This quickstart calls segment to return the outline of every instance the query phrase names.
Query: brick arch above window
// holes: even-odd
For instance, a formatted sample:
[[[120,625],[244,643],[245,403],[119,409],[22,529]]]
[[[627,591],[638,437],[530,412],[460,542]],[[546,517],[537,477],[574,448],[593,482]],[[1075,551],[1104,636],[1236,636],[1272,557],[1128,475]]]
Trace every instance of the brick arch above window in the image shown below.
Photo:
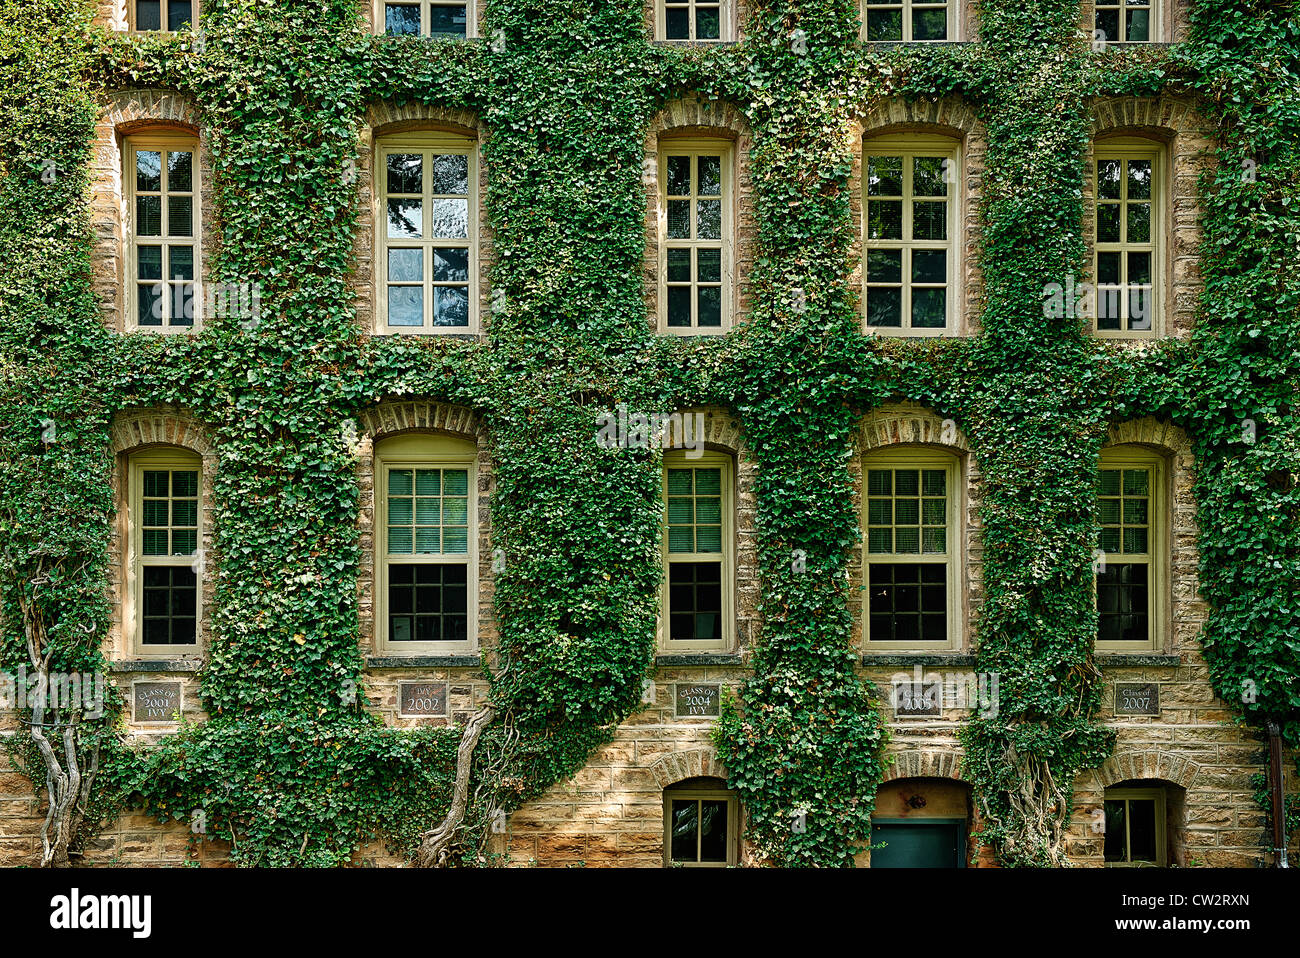
[[[1117,752],[1111,756],[1098,768],[1085,773],[1085,784],[1090,777],[1092,786],[1099,790],[1127,781],[1141,780],[1161,781],[1188,789],[1192,788],[1201,770],[1201,765],[1189,757],[1166,749],[1149,749]]]
[[[882,783],[905,779],[947,779],[966,784],[960,773],[963,752],[958,749],[950,749],[942,751],[928,751],[911,748],[906,748],[893,753],[895,761],[888,765],[882,778]]]
[[[215,451],[208,428],[194,415],[179,407],[161,407],[155,408],[125,410],[114,417],[110,429],[110,448],[114,454],[129,453],[149,445],[171,445],[190,450],[205,460],[215,460]]]
[[[728,777],[729,773],[712,747],[702,747],[667,753],[650,765],[649,769],[659,788],[668,788],[677,783],[700,777],[719,779],[725,781]]]
[[[1191,457],[1192,453],[1191,443],[1183,429],[1171,423],[1164,422],[1153,417],[1146,418],[1110,425],[1107,431],[1106,445],[1136,444],[1151,447],[1166,455]]]
[[[423,430],[443,433],[464,439],[477,440],[482,430],[481,420],[475,412],[467,407],[433,400],[385,400],[362,411],[359,415],[362,432],[373,442],[406,432]]]
[[[860,452],[865,452],[897,445],[909,444],[939,446],[957,453],[970,453],[970,441],[953,420],[943,418],[922,406],[911,403],[895,403],[881,406],[864,416],[860,432]]]
[[[692,408],[678,411],[672,415],[680,416],[685,433],[684,437],[675,424],[670,428],[665,428],[665,449],[687,449],[687,441],[695,442],[693,429],[696,421],[693,417],[703,415],[703,442],[707,448],[726,452],[738,457],[747,453],[739,420],[725,410],[714,408]]]

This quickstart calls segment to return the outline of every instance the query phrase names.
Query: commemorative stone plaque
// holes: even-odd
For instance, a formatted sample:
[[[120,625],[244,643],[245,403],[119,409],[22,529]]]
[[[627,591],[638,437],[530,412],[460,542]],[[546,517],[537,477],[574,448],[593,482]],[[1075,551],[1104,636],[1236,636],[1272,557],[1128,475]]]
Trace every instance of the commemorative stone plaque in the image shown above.
[[[442,717],[447,715],[447,682],[400,682],[399,687],[399,715],[403,717],[427,717],[431,716]]]
[[[1117,682],[1115,686],[1115,704],[1114,711],[1116,715],[1135,715],[1158,716],[1160,712],[1158,683],[1121,683]]]
[[[892,687],[894,711],[897,717],[935,717],[941,715],[942,701],[942,687],[939,682],[897,682]]]
[[[717,717],[720,713],[720,686],[716,684],[678,684],[676,688],[675,705],[675,713],[677,717]]]
[[[133,686],[134,721],[138,723],[157,724],[170,724],[177,721],[177,716],[183,711],[182,688],[181,682],[139,682]]]

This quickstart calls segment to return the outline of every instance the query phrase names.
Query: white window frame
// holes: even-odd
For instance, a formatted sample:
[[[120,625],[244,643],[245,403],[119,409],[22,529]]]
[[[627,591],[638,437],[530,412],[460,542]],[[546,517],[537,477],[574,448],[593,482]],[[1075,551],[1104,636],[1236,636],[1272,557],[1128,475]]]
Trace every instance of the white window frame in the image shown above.
[[[374,0],[373,12],[375,25],[374,32],[378,35],[386,35],[386,7],[389,3],[407,6],[415,6],[420,8],[421,29],[419,36],[423,38],[430,38],[431,18],[429,11],[431,7],[442,6],[466,6],[466,32],[463,39],[470,39],[478,37],[476,0],[465,0],[461,3],[454,0]],[[440,33],[438,36],[451,36]]]
[[[914,7],[936,7],[942,5],[936,2],[928,3],[911,0],[895,0],[879,4],[869,4],[864,0],[859,0],[860,30],[860,40],[865,43],[887,43],[891,42],[924,43],[938,43],[960,41],[961,18],[959,11],[960,0],[946,0],[946,37],[942,40],[912,40],[912,19],[911,14]],[[867,13],[869,8],[877,10],[890,9],[901,9],[902,35],[898,40],[872,41],[867,39]]]
[[[1098,652],[1114,652],[1151,653],[1163,649],[1167,616],[1169,572],[1168,518],[1167,468],[1165,458],[1155,451],[1131,444],[1103,447],[1099,457],[1098,470],[1146,469],[1150,471],[1148,515],[1148,552],[1144,554],[1115,553],[1106,555],[1107,562],[1122,563],[1146,563],[1148,571],[1148,638],[1140,642],[1119,642],[1096,640],[1095,645]],[[1097,597],[1096,576],[1094,571],[1093,601],[1095,606]]]
[[[661,553],[663,565],[658,631],[660,649],[667,653],[683,654],[728,651],[733,647],[735,632],[735,472],[733,458],[729,454],[708,450],[688,456],[684,450],[665,451],[661,481],[663,528],[661,536]],[[704,552],[674,553],[669,551],[668,507],[668,469],[720,468],[721,507],[721,554]],[[712,562],[720,560],[721,604],[720,640],[671,640],[670,564]]]
[[[964,578],[964,558],[965,546],[961,514],[964,504],[963,470],[956,454],[938,449],[919,446],[901,446],[872,450],[863,457],[861,477],[862,571],[862,596],[861,623],[864,649],[867,653],[908,651],[913,652],[934,652],[957,651],[963,647],[964,621],[962,614],[966,586]],[[944,556],[922,553],[873,553],[869,551],[869,515],[868,474],[870,470],[944,470],[946,490],[946,550]],[[946,570],[946,638],[942,641],[921,641],[911,642],[870,639],[870,567],[873,562],[888,564],[926,564],[943,565]],[[891,493],[891,500],[897,497],[896,490]]]
[[[666,37],[667,8],[669,4],[664,0],[656,0],[655,13],[655,41],[672,43],[715,43],[732,42],[737,39],[735,20],[734,0],[715,0],[719,10],[719,37],[697,40],[695,36],[696,28],[696,7],[715,5],[707,0],[701,3],[696,0],[675,0],[671,5],[677,7],[685,6],[688,10],[690,36],[686,38],[676,38],[670,39]]]
[[[204,476],[202,458],[184,447],[153,447],[127,456],[127,581],[124,593],[123,635],[128,637],[131,656],[137,658],[167,658],[200,654],[203,650],[204,618],[203,595],[206,564],[200,561],[196,575],[195,640],[192,644],[145,645],[143,641],[144,606],[143,597],[144,567],[192,567],[203,551],[204,533]],[[143,549],[143,472],[190,470],[197,472],[197,513],[196,552],[189,555],[145,556]]]
[[[149,133],[125,136],[122,142],[124,200],[125,204],[124,235],[126,250],[123,258],[125,273],[124,281],[125,327],[128,331],[165,335],[195,333],[203,326],[203,260],[202,167],[199,138],[195,134],[179,133]],[[137,178],[137,154],[141,151],[162,151],[161,235],[144,237],[138,234],[136,202]],[[163,247],[162,276],[158,283],[164,286],[164,324],[160,326],[143,326],[138,323],[138,258],[141,245],[158,245]],[[177,246],[192,246],[194,266],[193,288],[189,300],[192,307],[192,325],[169,324],[174,306],[174,284],[168,279],[172,241]],[[167,190],[166,171],[166,152],[190,152],[192,156],[192,189],[188,191]],[[192,196],[192,236],[170,237],[167,198],[172,195]]]
[[[375,263],[374,276],[376,332],[380,334],[425,335],[463,335],[479,333],[479,266],[478,143],[469,135],[430,131],[377,137],[374,150],[374,237]],[[442,194],[432,194],[433,177],[429,158],[434,155],[465,155],[468,160],[468,237],[461,239],[436,239],[426,236],[420,239],[389,238],[387,227],[387,155],[421,153],[425,158],[423,166],[423,232],[428,233],[432,200]],[[388,321],[388,261],[390,248],[419,248],[423,251],[424,324],[420,326],[389,326]],[[468,326],[434,326],[433,248],[458,248],[469,247],[468,292]]]
[[[864,137],[861,157],[862,169],[861,224],[862,324],[867,335],[899,337],[934,337],[958,335],[964,307],[962,227],[965,179],[962,160],[963,144],[955,138],[938,134],[918,133]],[[946,242],[911,239],[915,197],[913,189],[913,160],[917,157],[941,157],[945,162],[945,180],[948,192],[947,203]],[[868,236],[870,204],[874,199],[868,195],[870,184],[869,160],[871,156],[901,157],[903,170],[902,203],[902,240],[872,239]],[[940,249],[946,250],[945,323],[941,329],[912,327],[912,283],[909,278],[913,252]],[[904,325],[897,327],[868,325],[868,255],[873,250],[902,250],[901,316]],[[900,199],[896,197],[877,197],[875,201]]]
[[[1168,152],[1159,141],[1137,137],[1107,137],[1094,142],[1092,170],[1092,228],[1091,277],[1093,288],[1093,302],[1089,321],[1091,334],[1097,338],[1120,339],[1151,339],[1163,336],[1167,275],[1166,263]],[[1125,313],[1128,307],[1128,252],[1149,252],[1151,256],[1150,330],[1102,330],[1097,327],[1104,294],[1100,286],[1099,255],[1104,252],[1117,252],[1120,256],[1121,278],[1120,290]],[[1151,163],[1152,181],[1150,204],[1150,243],[1127,242],[1128,160],[1146,160]],[[1098,168],[1103,160],[1118,160],[1122,163],[1120,211],[1121,241],[1102,243],[1099,238],[1099,209],[1103,204],[1114,205],[1116,201],[1101,201]]]
[[[673,335],[722,335],[733,327],[735,270],[734,230],[735,200],[734,174],[735,150],[732,140],[720,137],[661,137],[658,142],[659,205],[657,226],[658,246],[658,332]],[[668,157],[688,155],[691,159],[691,233],[697,233],[698,160],[702,156],[720,156],[721,176],[721,240],[673,239],[668,238]],[[721,249],[721,324],[717,327],[699,327],[698,322],[698,288],[696,258],[698,249]],[[688,327],[669,327],[668,322],[668,253],[670,249],[692,249],[691,311],[692,325]]]
[[[439,434],[413,433],[381,440],[375,444],[374,459],[374,630],[377,654],[388,656],[444,654],[461,654],[475,650],[478,645],[479,561],[478,533],[479,529],[477,447],[469,440]],[[388,473],[395,469],[464,469],[468,471],[467,550],[465,554],[408,554],[390,555],[387,548],[388,526]],[[388,602],[389,568],[390,563],[407,564],[465,564],[467,569],[467,621],[466,641],[415,642],[392,642],[389,637]]]

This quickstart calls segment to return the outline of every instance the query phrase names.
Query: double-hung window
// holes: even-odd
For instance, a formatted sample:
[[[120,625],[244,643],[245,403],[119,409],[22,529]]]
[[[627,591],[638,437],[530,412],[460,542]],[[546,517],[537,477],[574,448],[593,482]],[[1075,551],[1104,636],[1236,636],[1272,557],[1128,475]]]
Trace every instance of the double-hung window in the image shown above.
[[[721,650],[731,647],[732,621],[732,564],[734,555],[732,509],[732,464],[730,456],[708,452],[692,458],[680,450],[665,453],[665,516],[664,561],[667,582],[663,598],[662,625],[665,647],[681,651]]]
[[[127,0],[130,28],[135,31],[162,31],[173,32],[188,28],[194,21],[194,7],[196,0]]]
[[[924,336],[951,334],[957,329],[954,296],[958,268],[959,143],[947,137],[920,134],[902,137],[875,137],[864,140],[864,276],[865,323],[869,332],[891,335]]]
[[[1161,303],[1164,208],[1163,150],[1156,142],[1138,138],[1112,138],[1096,142],[1095,150],[1094,181],[1095,211],[1094,274],[1096,284],[1095,331],[1099,336],[1111,338],[1147,338],[1155,335],[1159,324]]]
[[[950,454],[918,448],[874,452],[865,459],[864,509],[866,594],[865,627],[867,649],[874,651],[959,648],[960,641],[960,557],[957,486],[960,472],[956,458]]]
[[[1124,43],[1153,41],[1159,38],[1159,0],[1096,0],[1094,7],[1094,41]]]
[[[659,278],[660,328],[663,332],[684,334],[719,333],[731,326],[732,223],[731,170],[733,151],[730,141],[719,139],[662,139],[659,148],[660,208],[659,239]]]
[[[128,541],[129,611],[127,629],[135,655],[154,656],[192,652],[198,648],[201,599],[199,550],[201,541],[201,464],[198,456],[178,448],[158,448],[134,454],[129,459]]]
[[[382,441],[376,447],[375,486],[376,490],[375,533],[378,645],[381,652],[418,654],[465,650],[473,647],[477,625],[476,446],[468,441],[433,435],[406,435]]]
[[[386,0],[381,0],[379,30],[390,35],[407,36],[446,36],[466,38],[475,36],[474,7],[472,0]]]
[[[908,41],[942,41],[957,39],[956,7],[959,0],[871,0],[864,0],[862,38],[869,42]]]
[[[1165,556],[1162,545],[1164,496],[1162,460],[1155,454],[1136,446],[1115,446],[1101,450],[1098,489],[1098,515],[1101,528],[1096,566],[1096,599],[1099,619],[1097,648],[1112,651],[1143,651],[1155,648],[1160,631]]]
[[[379,199],[377,258],[382,291],[378,298],[379,331],[409,333],[477,332],[477,163],[475,142],[467,137],[438,133],[422,133],[381,138],[378,145],[377,184]]]
[[[198,143],[193,136],[169,135],[128,136],[124,144],[128,210],[127,243],[127,266],[130,278],[127,286],[128,328],[162,332],[185,331],[199,325],[201,298],[198,285],[201,253],[198,231],[200,221]]]

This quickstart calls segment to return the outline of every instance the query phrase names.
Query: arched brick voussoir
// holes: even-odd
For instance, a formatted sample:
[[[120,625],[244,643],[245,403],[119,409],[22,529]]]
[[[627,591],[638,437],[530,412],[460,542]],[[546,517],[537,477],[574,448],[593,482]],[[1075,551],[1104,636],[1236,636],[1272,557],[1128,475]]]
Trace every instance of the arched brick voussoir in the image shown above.
[[[212,458],[215,454],[209,430],[190,411],[177,407],[157,407],[157,408],[125,410],[114,417],[110,430],[110,444],[114,455],[153,445],[172,445],[188,449],[204,458]]]
[[[415,430],[433,430],[475,440],[481,430],[481,420],[475,412],[467,407],[438,401],[424,400],[401,401],[386,400],[364,410],[359,415],[363,433],[373,439]]]
[[[696,748],[666,754],[657,759],[649,768],[660,788],[666,788],[678,782],[700,777],[727,778],[729,774],[712,748]]]

